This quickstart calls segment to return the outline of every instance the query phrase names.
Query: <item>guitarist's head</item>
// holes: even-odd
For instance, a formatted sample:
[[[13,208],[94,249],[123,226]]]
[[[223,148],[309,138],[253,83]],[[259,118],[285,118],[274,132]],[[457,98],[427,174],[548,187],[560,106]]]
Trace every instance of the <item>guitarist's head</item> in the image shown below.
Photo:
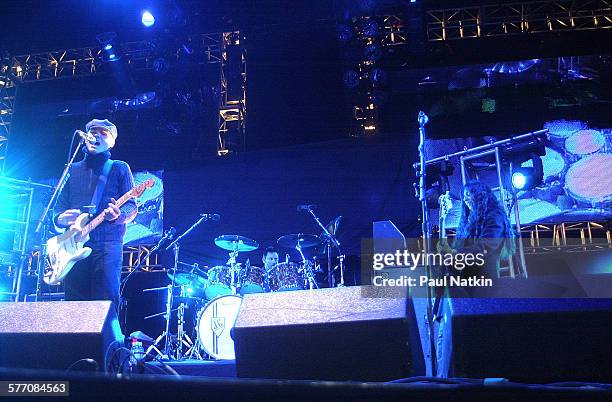
[[[86,141],[85,145],[88,153],[93,155],[105,152],[114,147],[117,136],[117,129],[115,125],[107,119],[102,120],[100,119],[94,119],[86,124],[86,130],[88,134],[95,138],[95,142]]]

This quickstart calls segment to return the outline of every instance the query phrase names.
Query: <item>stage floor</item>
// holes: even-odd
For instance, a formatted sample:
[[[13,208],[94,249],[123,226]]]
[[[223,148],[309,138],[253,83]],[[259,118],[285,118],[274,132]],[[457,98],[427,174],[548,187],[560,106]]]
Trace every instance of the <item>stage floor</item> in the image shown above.
[[[157,362],[152,362],[148,364],[162,370],[164,369],[164,364],[170,367],[177,373],[182,376],[204,377],[213,378],[237,378],[235,360],[201,360],[190,359],[186,360],[177,361]]]

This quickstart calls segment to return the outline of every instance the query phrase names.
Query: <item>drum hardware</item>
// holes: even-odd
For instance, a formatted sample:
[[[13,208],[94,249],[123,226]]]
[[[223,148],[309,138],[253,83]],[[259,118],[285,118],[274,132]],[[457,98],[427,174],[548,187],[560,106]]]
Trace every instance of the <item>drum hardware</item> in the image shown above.
[[[167,287],[167,295],[166,310],[164,314],[166,321],[165,329],[152,346],[147,350],[147,354],[153,350],[163,359],[181,359],[183,356],[183,347],[189,348],[193,347],[193,343],[184,331],[184,317],[185,305],[184,301],[186,289],[186,284],[193,285],[193,284],[205,286],[206,281],[199,273],[195,272],[195,268],[189,273],[180,272],[178,268],[179,260],[180,241],[204,221],[212,220],[214,221],[219,219],[219,214],[201,214],[199,219],[165,248],[165,250],[173,249],[174,255],[174,264],[172,270],[167,274],[172,281]],[[181,302],[176,310],[177,312],[177,335],[170,334],[170,328],[171,316],[173,311],[174,293],[173,291],[177,284],[177,280],[187,283],[181,286]],[[157,347],[161,342],[165,340],[163,353]],[[160,313],[147,318],[161,315]]]
[[[133,274],[139,270],[141,266],[143,261],[146,261],[149,256],[161,248],[162,245],[165,241],[173,239],[176,232],[176,228],[172,227],[167,231],[165,232],[158,242],[152,249],[148,250],[144,257],[140,258],[137,264],[132,270],[125,278],[122,283],[120,291],[120,296],[123,295],[123,292],[127,283]]]
[[[241,267],[237,260],[238,254],[241,252],[248,252],[256,250],[259,246],[259,245],[256,241],[246,237],[238,235],[219,235],[214,241],[217,246],[225,250],[230,251],[228,260],[225,266],[229,267],[229,287],[232,295],[236,295],[239,284]],[[213,267],[215,277],[214,281],[222,287],[227,284],[227,278],[224,277],[225,270],[223,266]]]
[[[300,254],[302,258],[303,267],[304,273],[306,277],[308,280],[308,284],[310,291],[314,288],[318,289],[320,287],[319,286],[315,279],[313,271],[311,266],[308,262],[302,251],[302,246],[301,248],[299,241],[296,246],[296,249]]]
[[[321,238],[325,244],[328,266],[328,284],[330,288],[335,286],[332,265],[332,254],[334,247],[340,255],[340,243],[335,235],[341,220],[341,215],[330,222],[330,227],[331,231],[325,226],[324,226],[319,218],[315,213],[312,205],[302,205],[298,206],[298,210],[305,210],[311,215],[319,227],[323,230]],[[341,273],[341,277],[343,278],[343,273]]]

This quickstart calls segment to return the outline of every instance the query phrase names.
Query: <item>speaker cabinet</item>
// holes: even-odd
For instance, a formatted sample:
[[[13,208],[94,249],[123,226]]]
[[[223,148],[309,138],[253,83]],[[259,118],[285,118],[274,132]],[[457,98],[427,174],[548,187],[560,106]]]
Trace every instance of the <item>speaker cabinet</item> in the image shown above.
[[[446,329],[443,337],[448,337],[447,348],[437,351],[450,369],[450,376],[478,378],[489,377],[502,377],[517,381],[539,383],[559,381],[612,381],[612,313],[612,299],[525,299],[457,298],[447,300]]]
[[[424,374],[424,362],[413,308],[407,298],[374,293],[372,287],[345,287],[337,288],[247,295],[244,299],[234,328],[237,374],[243,378],[309,379],[327,380],[384,381]]]
[[[38,368],[64,370],[80,359],[91,358],[97,362],[102,371],[104,367],[104,355],[109,344],[115,340],[123,340],[114,307],[110,301],[67,301],[63,302],[13,303],[0,303],[0,367],[40,369]]]

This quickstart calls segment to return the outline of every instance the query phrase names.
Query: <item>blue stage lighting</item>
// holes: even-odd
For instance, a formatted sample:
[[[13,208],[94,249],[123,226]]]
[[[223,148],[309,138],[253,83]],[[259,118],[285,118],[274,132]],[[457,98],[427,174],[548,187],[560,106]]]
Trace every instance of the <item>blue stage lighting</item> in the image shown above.
[[[112,49],[113,48],[112,44],[107,44],[103,47],[105,48],[103,49],[107,51]]]
[[[514,172],[512,175],[512,186],[518,190],[522,190],[525,186],[527,183],[527,178],[524,173],[520,172]]]
[[[109,62],[110,61],[114,61],[119,59],[118,58],[115,53],[110,53],[108,57]]]
[[[150,27],[154,25],[155,21],[155,17],[148,11],[144,11],[142,14],[141,23],[146,27]]]

